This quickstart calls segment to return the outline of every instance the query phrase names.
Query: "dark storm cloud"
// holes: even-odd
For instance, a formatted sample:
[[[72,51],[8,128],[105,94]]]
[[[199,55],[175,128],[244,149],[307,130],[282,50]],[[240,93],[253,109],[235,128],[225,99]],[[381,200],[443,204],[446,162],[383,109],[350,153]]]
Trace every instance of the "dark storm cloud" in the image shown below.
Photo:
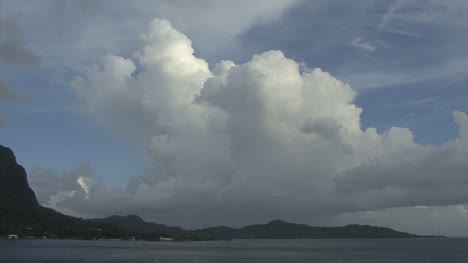
[[[1,79],[0,80],[0,99],[3,100],[14,100],[18,98],[18,96],[8,84],[7,82]]]
[[[19,98],[18,97],[18,96],[9,85],[7,82],[1,79],[0,80],[0,101],[13,101]],[[0,128],[7,127],[9,123],[9,120],[5,117],[1,115],[0,116]]]
[[[18,24],[11,20],[0,19],[0,62],[2,62],[11,65],[35,65],[40,63],[40,58],[35,54],[24,46],[23,37],[23,32],[21,28]]]

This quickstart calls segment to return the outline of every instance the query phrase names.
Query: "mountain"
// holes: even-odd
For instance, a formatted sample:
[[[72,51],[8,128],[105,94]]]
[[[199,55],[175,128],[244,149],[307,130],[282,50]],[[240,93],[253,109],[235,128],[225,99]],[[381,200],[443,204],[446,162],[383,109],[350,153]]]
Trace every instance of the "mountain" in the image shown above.
[[[11,207],[34,208],[40,206],[33,191],[28,185],[27,176],[25,170],[22,166],[17,164],[15,156],[11,149],[0,145],[0,209]]]
[[[130,238],[133,233],[113,225],[107,224],[100,224],[70,216],[64,215],[51,209],[40,206],[33,191],[29,186],[25,169],[17,163],[14,153],[10,148],[0,145],[0,237],[10,234],[15,234],[24,237],[73,238],[83,239],[100,238]]]
[[[126,216],[114,216],[92,220],[96,222],[114,224],[127,230],[144,233],[149,233],[156,231],[180,239],[202,240],[237,239],[307,239],[340,238],[404,238],[431,237],[429,236],[422,236],[396,231],[390,228],[365,225],[349,225],[341,227],[315,227],[302,224],[289,223],[281,220],[275,220],[265,224],[259,224],[247,226],[238,229],[223,226],[192,230],[186,230],[179,227],[174,227],[148,222],[135,215],[130,215]]]
[[[104,218],[94,219],[89,220],[96,223],[105,224],[110,224],[114,225],[131,232],[142,233],[161,233],[165,236],[172,237],[178,239],[186,239],[190,236],[190,232],[186,230],[179,227],[169,226],[163,224],[159,224],[150,222],[146,222],[138,216],[134,215],[118,216],[115,215]]]

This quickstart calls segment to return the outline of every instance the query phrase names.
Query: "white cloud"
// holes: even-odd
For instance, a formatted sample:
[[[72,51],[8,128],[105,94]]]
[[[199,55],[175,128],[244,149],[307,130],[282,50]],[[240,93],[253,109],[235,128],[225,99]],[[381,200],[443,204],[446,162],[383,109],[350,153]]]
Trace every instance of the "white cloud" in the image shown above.
[[[351,44],[352,46],[363,49],[364,50],[370,52],[374,52],[376,49],[376,47],[374,46],[369,42],[364,41],[364,38],[362,37],[356,37],[352,40]]]
[[[151,172],[130,179],[127,189],[109,189],[103,184],[88,185],[87,192],[66,197],[57,203],[57,207],[70,213],[88,216],[100,216],[118,213],[138,213],[150,219],[188,226],[219,224],[237,225],[279,218],[295,220],[316,215],[338,214],[348,211],[363,211],[403,206],[459,204],[468,201],[468,180],[464,173],[468,167],[465,161],[468,154],[468,117],[459,111],[453,115],[460,128],[460,137],[438,148],[416,144],[410,129],[394,127],[381,135],[373,127],[363,131],[359,123],[362,109],[353,104],[356,93],[351,87],[318,68],[303,73],[299,64],[279,51],[270,51],[254,56],[248,63],[237,65],[231,61],[220,61],[211,72],[206,61],[194,56],[190,40],[183,34],[176,31],[167,20],[154,20],[141,39],[143,47],[128,58],[110,55],[102,59],[102,66],[90,68],[87,74],[74,80],[73,85],[85,111],[93,118],[130,137],[146,143],[152,157]],[[76,191],[83,188],[78,185]]]
[[[95,172],[92,166],[88,163],[81,163],[78,167],[72,170],[64,172],[60,174],[50,168],[40,167],[36,167],[31,170],[29,174],[29,183],[34,190],[39,203],[56,209],[58,204],[68,198],[73,197],[79,192],[83,191],[85,198],[89,196],[89,190],[88,185]]]
[[[86,178],[82,176],[80,176],[76,181],[85,192],[86,194],[86,199],[89,199],[89,188]]]

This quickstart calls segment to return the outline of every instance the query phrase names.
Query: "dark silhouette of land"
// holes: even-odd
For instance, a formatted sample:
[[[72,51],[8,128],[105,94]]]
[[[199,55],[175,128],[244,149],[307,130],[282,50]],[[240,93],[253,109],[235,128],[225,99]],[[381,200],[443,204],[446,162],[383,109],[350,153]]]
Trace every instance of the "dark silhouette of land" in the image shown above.
[[[179,227],[174,227],[148,222],[146,222],[137,215],[129,215],[125,216],[114,216],[98,219],[92,219],[92,222],[113,224],[129,231],[141,233],[148,233],[157,232],[166,234],[177,239],[181,239],[188,237],[195,239],[204,239],[208,240],[215,239],[296,239],[351,238],[414,238],[422,236],[396,231],[389,228],[364,225],[349,225],[341,227],[315,227],[302,224],[289,223],[281,220],[275,220],[265,224],[250,225],[240,228],[234,228],[223,226],[192,230],[186,230]]]
[[[65,215],[51,209],[40,206],[33,191],[28,184],[26,172],[22,166],[17,163],[13,151],[9,148],[0,145],[0,237],[5,237],[10,234],[15,234],[22,238],[49,238],[72,239],[123,239],[158,240],[162,237],[170,237],[176,240],[219,240],[242,239],[297,239],[320,238],[402,238],[435,237],[433,236],[422,236],[396,231],[389,228],[364,225],[349,225],[342,227],[314,227],[302,224],[297,224],[276,220],[263,224],[252,225],[240,228],[232,228],[223,226],[192,230],[188,230],[178,227],[161,224],[146,222],[137,215],[113,216],[97,219],[83,219]]]
[[[62,214],[51,209],[40,206],[33,191],[28,184],[26,172],[22,166],[16,163],[16,159],[11,149],[0,145],[0,236],[6,237],[9,234],[15,234],[21,237],[33,237],[86,239],[101,238],[111,239],[116,238],[129,238],[133,237],[132,233],[117,226],[106,224],[101,224]]]

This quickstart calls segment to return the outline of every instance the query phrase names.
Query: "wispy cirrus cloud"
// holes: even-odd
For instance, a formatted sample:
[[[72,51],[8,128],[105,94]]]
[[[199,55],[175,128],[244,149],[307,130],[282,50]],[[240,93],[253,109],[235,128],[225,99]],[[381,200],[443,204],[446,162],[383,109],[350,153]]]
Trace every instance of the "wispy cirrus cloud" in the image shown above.
[[[388,9],[382,17],[382,18],[378,26],[378,30],[381,31],[385,30],[385,29],[390,22],[393,18],[394,14],[403,6],[405,2],[402,0],[395,0]]]
[[[355,37],[351,42],[350,44],[353,46],[365,50],[363,51],[374,52],[376,49],[376,47],[369,42],[363,37]]]

